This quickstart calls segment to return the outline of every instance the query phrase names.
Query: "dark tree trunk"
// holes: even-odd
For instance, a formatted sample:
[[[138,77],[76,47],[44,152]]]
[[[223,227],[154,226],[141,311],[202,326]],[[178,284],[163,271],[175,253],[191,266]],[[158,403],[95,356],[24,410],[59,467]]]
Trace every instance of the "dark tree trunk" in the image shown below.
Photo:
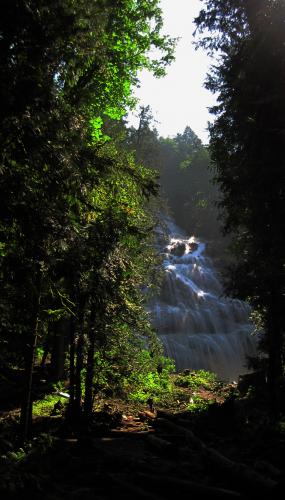
[[[67,342],[66,341],[69,327],[69,323],[66,319],[62,319],[54,324],[53,339],[52,345],[51,360],[51,371],[52,379],[55,381],[64,380],[65,370],[66,346]]]
[[[50,350],[48,343],[46,343],[43,348],[44,349],[43,354],[41,360],[40,366],[42,371],[44,372],[45,371],[47,359],[49,354]]]
[[[270,405],[274,417],[278,417],[280,411],[281,399],[285,396],[280,393],[280,383],[283,373],[282,361],[283,341],[283,334],[281,325],[278,319],[278,313],[276,310],[268,322],[268,329],[267,333],[268,337],[268,353],[269,357],[268,362],[268,382]]]
[[[81,412],[82,396],[81,376],[84,363],[84,316],[85,302],[85,297],[81,297],[79,301],[78,310],[77,338],[76,355],[75,385],[75,393],[74,408],[76,416],[79,416]]]
[[[251,31],[255,31],[257,25],[259,20],[259,16],[260,12],[265,9],[268,3],[268,0],[245,0],[244,5],[245,10]]]
[[[24,380],[23,399],[21,407],[20,424],[22,441],[25,442],[30,435],[32,423],[32,394],[33,374],[38,333],[39,315],[41,295],[41,271],[38,271],[35,281],[35,291],[32,303],[31,326],[31,333],[28,335],[25,347],[25,367]]]
[[[93,404],[93,388],[94,366],[94,358],[95,346],[96,328],[95,321],[96,315],[95,306],[93,303],[92,306],[90,316],[90,321],[88,335],[88,343],[87,366],[85,384],[85,388],[84,411],[85,415],[87,418],[91,416],[92,412]]]
[[[70,384],[69,391],[70,396],[69,403],[69,415],[72,416],[74,412],[75,396],[75,349],[76,345],[75,336],[75,330],[76,326],[74,317],[71,318],[70,331],[70,349],[69,376],[69,380]]]

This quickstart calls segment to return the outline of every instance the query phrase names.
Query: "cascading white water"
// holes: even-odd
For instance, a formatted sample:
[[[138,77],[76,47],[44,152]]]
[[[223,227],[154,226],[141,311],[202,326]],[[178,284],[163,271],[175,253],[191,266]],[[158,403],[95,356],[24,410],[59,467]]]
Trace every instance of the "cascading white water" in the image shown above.
[[[162,243],[160,250],[163,255],[164,278],[159,297],[153,300],[149,305],[149,309],[151,320],[163,343],[166,355],[174,359],[178,371],[186,369],[203,369],[215,372],[221,379],[237,380],[239,375],[248,371],[246,364],[246,357],[256,355],[256,343],[249,320],[250,307],[246,303],[240,300],[227,298],[222,295],[222,288],[218,275],[213,266],[212,260],[205,255],[205,244],[194,237],[189,238],[168,218],[166,222],[169,233],[169,239],[166,245]]]

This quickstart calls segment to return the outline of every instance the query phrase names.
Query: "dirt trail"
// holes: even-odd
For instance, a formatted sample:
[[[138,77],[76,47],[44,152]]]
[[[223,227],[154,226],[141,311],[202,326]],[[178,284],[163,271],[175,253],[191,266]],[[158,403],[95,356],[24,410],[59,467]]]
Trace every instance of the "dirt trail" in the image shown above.
[[[234,498],[249,499],[262,494],[271,499],[280,499],[280,471],[265,462],[263,473],[251,464],[234,460],[211,446],[192,432],[190,422],[184,416],[161,412],[154,415],[148,410],[136,417],[125,415],[120,424],[101,435],[95,433],[75,438],[59,438],[46,458],[45,467],[41,472],[46,479],[43,491],[33,497],[43,500],[65,499],[78,500],[97,499],[102,500],[122,498],[135,500],[140,499],[172,499],[178,497],[220,499],[230,499]]]

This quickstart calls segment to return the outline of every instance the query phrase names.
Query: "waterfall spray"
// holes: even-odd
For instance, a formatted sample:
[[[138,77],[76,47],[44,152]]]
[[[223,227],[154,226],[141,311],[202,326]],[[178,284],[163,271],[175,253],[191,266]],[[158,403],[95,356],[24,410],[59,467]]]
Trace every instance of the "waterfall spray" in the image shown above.
[[[203,369],[215,372],[221,378],[231,380],[237,380],[239,375],[248,372],[247,363],[247,356],[256,356],[256,341],[253,335],[253,327],[249,321],[250,308],[248,304],[238,299],[231,299],[224,296],[218,273],[214,268],[212,260],[206,256],[206,245],[194,237],[188,238],[171,220],[167,219],[166,223],[169,233],[167,242],[161,241],[159,245],[159,249],[163,256],[164,277],[159,296],[151,301],[149,308],[151,320],[164,346],[165,354],[175,360],[177,370],[192,369]]]

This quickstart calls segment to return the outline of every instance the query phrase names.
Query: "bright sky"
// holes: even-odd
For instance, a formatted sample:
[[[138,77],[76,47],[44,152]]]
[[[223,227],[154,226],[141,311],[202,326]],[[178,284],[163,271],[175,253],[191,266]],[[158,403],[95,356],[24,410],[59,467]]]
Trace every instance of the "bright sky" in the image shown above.
[[[161,5],[164,15],[164,32],[173,37],[180,37],[176,50],[176,61],[167,69],[167,74],[164,78],[156,79],[148,71],[143,71],[140,76],[141,86],[135,92],[135,96],[139,98],[141,105],[150,105],[154,116],[157,121],[156,127],[160,135],[173,137],[178,133],[183,132],[186,126],[190,126],[193,130],[204,143],[208,143],[207,122],[213,120],[207,108],[215,103],[214,96],[202,86],[210,63],[208,56],[201,50],[195,51],[192,43],[193,39],[192,35],[195,29],[194,20],[202,7],[202,2],[198,0],[161,0]],[[136,127],[138,121],[133,115],[128,122]]]

